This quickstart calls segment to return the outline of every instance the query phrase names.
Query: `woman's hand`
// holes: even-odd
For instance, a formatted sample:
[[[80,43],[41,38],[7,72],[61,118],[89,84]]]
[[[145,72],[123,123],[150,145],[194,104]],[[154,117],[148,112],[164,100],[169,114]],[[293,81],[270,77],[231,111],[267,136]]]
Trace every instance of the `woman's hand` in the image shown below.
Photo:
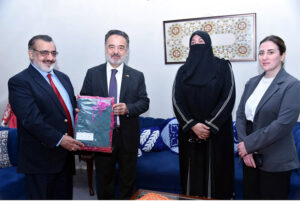
[[[207,139],[210,135],[210,130],[209,130],[210,128],[204,124],[200,123],[198,123],[191,128],[193,131],[198,137],[198,138],[203,140]]]
[[[249,155],[245,155],[243,158],[243,160],[245,164],[247,167],[251,167],[256,168],[256,165],[252,154],[247,154]]]
[[[246,156],[248,154],[246,149],[245,146],[244,142],[240,142],[240,144],[239,142],[237,146],[238,148],[238,152],[240,157],[243,158],[245,157],[243,156]]]

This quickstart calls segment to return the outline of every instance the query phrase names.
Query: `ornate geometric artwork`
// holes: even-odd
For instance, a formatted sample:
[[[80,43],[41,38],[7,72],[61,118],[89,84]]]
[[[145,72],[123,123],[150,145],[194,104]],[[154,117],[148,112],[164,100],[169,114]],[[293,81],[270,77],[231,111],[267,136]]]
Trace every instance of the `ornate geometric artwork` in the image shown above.
[[[211,36],[213,51],[215,56],[233,61],[256,61],[256,13],[251,13],[249,14],[244,14],[220,16],[175,20],[163,21],[165,58],[165,63],[168,64],[184,63],[189,53],[189,39],[192,33],[198,30],[206,31]]]

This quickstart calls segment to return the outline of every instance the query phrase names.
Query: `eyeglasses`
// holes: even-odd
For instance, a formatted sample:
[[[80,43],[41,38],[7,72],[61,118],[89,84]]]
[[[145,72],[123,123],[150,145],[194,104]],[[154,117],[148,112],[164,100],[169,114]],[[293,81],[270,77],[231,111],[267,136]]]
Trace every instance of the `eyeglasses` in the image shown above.
[[[52,56],[55,57],[59,54],[58,53],[57,51],[50,51],[52,52],[45,50],[41,50],[41,51],[34,49],[31,50],[38,52],[41,56],[47,56],[51,53]]]

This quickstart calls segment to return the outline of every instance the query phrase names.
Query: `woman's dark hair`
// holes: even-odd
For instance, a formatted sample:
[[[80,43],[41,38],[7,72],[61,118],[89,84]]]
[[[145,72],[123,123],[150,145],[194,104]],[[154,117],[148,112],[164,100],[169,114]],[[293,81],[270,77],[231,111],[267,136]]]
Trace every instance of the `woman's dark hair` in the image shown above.
[[[37,35],[33,37],[32,37],[29,42],[28,45],[28,49],[33,49],[34,46],[36,41],[40,39],[41,40],[48,42],[52,42],[53,41],[51,37],[47,35]]]
[[[280,56],[281,55],[286,52],[286,46],[283,40],[283,39],[280,38],[280,37],[273,35],[272,35],[265,37],[260,43],[260,45],[265,42],[267,41],[271,41],[277,45],[279,49],[280,52]]]

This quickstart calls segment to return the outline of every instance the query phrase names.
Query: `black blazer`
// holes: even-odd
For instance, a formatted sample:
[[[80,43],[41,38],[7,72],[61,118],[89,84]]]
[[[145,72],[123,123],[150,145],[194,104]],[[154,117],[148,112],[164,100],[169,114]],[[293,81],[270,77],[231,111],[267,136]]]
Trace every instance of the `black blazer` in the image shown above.
[[[119,102],[126,103],[129,113],[126,115],[120,116],[120,125],[122,133],[121,135],[125,143],[124,145],[126,150],[130,152],[137,152],[139,145],[140,134],[139,121],[139,115],[143,113],[148,110],[149,106],[149,99],[147,96],[146,87],[143,73],[132,68],[124,64],[122,80]],[[82,95],[97,96],[104,97],[108,97],[107,75],[106,70],[106,63],[92,68],[88,69],[80,94]]]
[[[61,104],[55,93],[49,84],[37,70],[31,66],[9,79],[8,83],[9,91],[9,101],[14,112],[17,118],[17,122],[19,142],[19,146],[18,171],[25,173],[56,173],[62,170],[69,152],[61,147],[55,147],[64,134],[67,133],[68,126],[66,121],[67,117]],[[74,109],[76,106],[76,100],[72,86],[68,76],[54,69],[54,72],[68,93],[73,107]]]

